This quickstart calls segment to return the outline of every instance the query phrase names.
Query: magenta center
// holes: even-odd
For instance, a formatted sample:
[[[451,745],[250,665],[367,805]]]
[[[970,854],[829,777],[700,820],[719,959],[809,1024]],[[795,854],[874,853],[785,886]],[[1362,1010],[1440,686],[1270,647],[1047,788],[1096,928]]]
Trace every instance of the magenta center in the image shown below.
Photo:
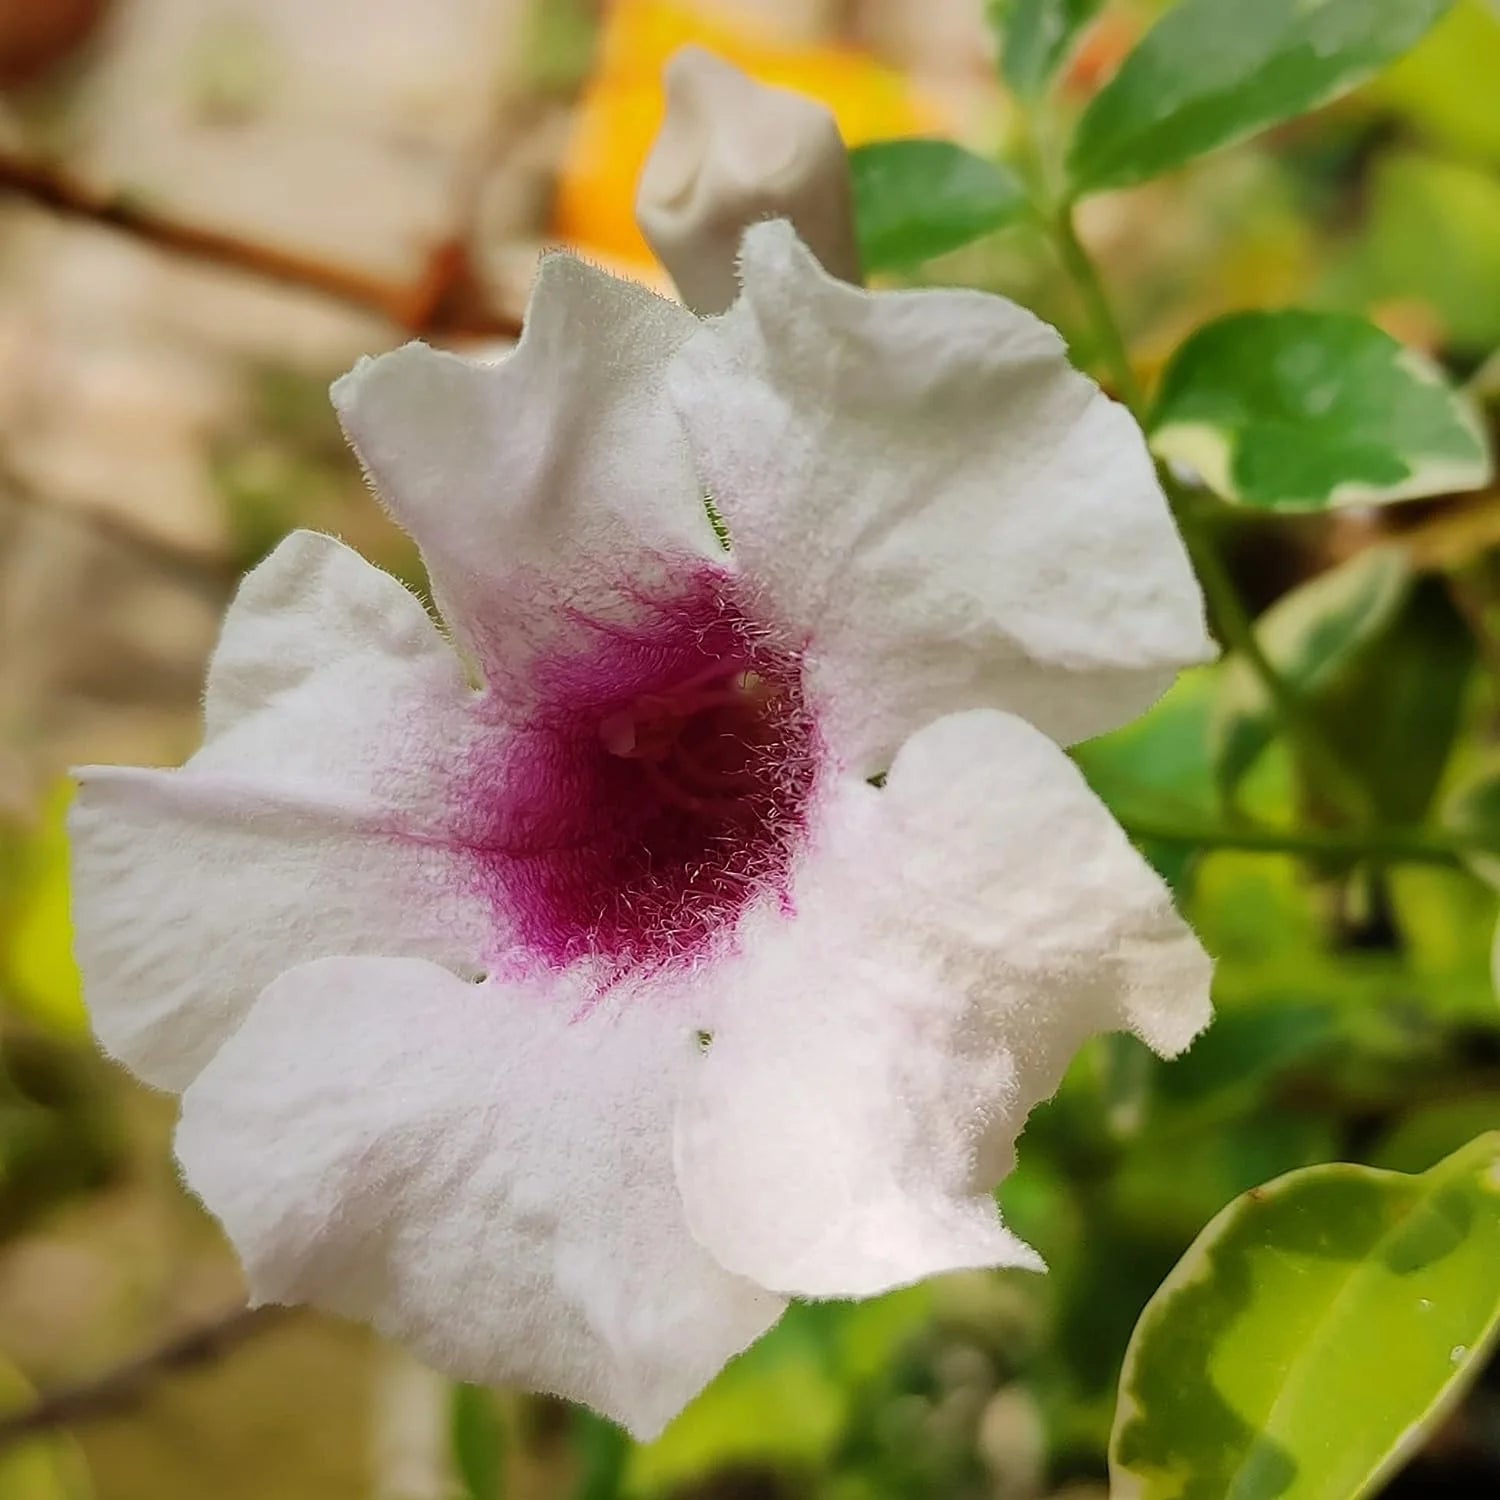
[[[732,599],[728,577],[711,572],[677,600],[649,607],[647,623],[626,627],[582,620],[576,648],[542,667],[540,708],[534,721],[494,759],[476,762],[464,788],[478,880],[497,909],[497,923],[519,946],[508,958],[555,969],[591,959],[607,977],[696,957],[731,939],[737,918],[755,898],[769,894],[784,900],[817,771],[817,742],[796,656],[769,643]]]

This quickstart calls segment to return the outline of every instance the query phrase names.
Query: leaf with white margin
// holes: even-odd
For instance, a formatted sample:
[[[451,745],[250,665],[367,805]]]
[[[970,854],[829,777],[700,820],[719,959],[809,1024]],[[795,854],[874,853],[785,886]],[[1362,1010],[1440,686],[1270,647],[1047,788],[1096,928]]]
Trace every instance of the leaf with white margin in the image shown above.
[[[1491,478],[1493,467],[1482,424],[1439,367],[1362,318],[1347,314],[1289,310],[1236,313],[1205,325],[1180,348],[1166,371],[1151,422],[1151,445],[1160,457],[1191,468],[1220,496],[1248,507],[1282,512],[1319,510],[1357,504],[1386,503],[1479,488]]]
[[[1419,1177],[1337,1163],[1294,1171],[1235,1200],[1210,1223],[1147,1305],[1127,1351],[1110,1451],[1112,1500],[1352,1500],[1370,1493],[1416,1451],[1481,1368],[1500,1325],[1500,1141],[1500,1132],[1481,1137]]]
[[[879,141],[854,148],[849,152],[860,260],[867,273],[911,266],[956,249],[1015,220],[1027,210],[1026,190],[1013,171],[947,140],[914,138]]]
[[[1138,183],[1346,93],[1415,44],[1453,0],[1181,0],[1151,30],[1084,112],[1066,163],[1075,195]]]

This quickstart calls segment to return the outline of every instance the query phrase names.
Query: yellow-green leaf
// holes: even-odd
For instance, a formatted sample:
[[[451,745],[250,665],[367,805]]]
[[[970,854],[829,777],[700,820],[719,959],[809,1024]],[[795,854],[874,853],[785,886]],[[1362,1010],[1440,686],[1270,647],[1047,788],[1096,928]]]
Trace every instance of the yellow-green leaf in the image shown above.
[[[1114,1500],[1353,1500],[1372,1493],[1419,1446],[1480,1367],[1500,1328],[1500,1133],[1483,1136],[1419,1177],[1338,1163],[1297,1170],[1236,1200],[1212,1221],[1146,1307],[1127,1351],[1110,1454]]]

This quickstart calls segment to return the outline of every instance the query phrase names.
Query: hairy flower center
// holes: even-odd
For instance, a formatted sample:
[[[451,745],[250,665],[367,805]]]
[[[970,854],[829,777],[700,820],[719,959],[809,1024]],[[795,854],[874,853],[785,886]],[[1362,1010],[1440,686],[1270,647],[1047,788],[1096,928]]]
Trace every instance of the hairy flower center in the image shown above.
[[[637,762],[653,790],[668,803],[701,817],[741,819],[755,812],[757,780],[779,749],[775,736],[775,703],[788,689],[739,664],[726,671],[718,663],[701,678],[667,691],[642,695],[629,708],[608,716],[600,725],[600,739],[610,754]]]
[[[588,961],[605,978],[695,957],[732,938],[737,917],[758,896],[784,899],[820,757],[797,658],[766,643],[734,600],[722,575],[710,574],[682,598],[652,606],[642,627],[586,625],[584,648],[548,665],[541,675],[542,702],[535,726],[508,745],[499,764],[480,763],[464,792],[482,824],[472,844],[484,884],[497,905],[497,922],[517,944],[501,960],[557,968]]]

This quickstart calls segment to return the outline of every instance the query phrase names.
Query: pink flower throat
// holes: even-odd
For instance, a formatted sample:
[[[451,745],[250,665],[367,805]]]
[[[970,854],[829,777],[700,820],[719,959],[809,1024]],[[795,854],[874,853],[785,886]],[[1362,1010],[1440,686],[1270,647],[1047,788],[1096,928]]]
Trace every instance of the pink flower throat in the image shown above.
[[[784,901],[820,758],[796,656],[767,643],[732,597],[732,578],[714,571],[673,601],[650,603],[644,623],[623,626],[580,620],[583,645],[548,662],[540,673],[541,701],[535,720],[495,757],[481,756],[469,767],[464,788],[477,879],[496,909],[496,927],[509,937],[500,961],[508,967],[557,969],[592,960],[607,981],[634,970],[694,959],[731,940],[737,919],[754,898],[769,894]]]
[[[602,720],[599,737],[610,754],[639,761],[645,780],[669,803],[706,818],[742,820],[754,811],[757,778],[767,755],[775,756],[777,745],[765,733],[776,721],[774,698],[787,691],[786,685],[772,682],[744,663],[717,664],[699,677],[659,692],[643,694],[629,707]]]

